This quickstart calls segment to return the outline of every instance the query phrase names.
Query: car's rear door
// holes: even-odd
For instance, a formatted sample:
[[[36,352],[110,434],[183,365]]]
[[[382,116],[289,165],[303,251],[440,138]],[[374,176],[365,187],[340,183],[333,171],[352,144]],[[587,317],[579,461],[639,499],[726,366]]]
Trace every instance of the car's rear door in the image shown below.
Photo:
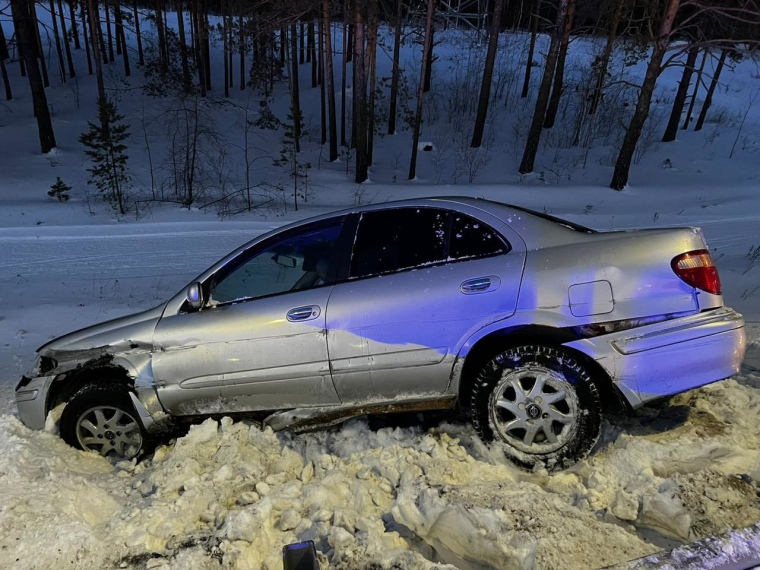
[[[201,311],[165,315],[156,327],[154,338],[153,372],[162,403],[173,414],[229,412],[339,403],[330,375],[325,330],[325,312],[332,289],[330,273],[343,219],[309,226],[268,241],[230,262],[230,267],[222,269],[203,286],[211,298]]]
[[[328,345],[334,383],[343,403],[441,394],[447,387],[454,357],[463,340],[485,324],[510,316],[515,310],[524,261],[524,250],[513,251],[509,241],[482,221],[464,213],[440,208],[403,207],[362,213],[358,223],[347,281],[337,284],[330,297],[327,312]]]

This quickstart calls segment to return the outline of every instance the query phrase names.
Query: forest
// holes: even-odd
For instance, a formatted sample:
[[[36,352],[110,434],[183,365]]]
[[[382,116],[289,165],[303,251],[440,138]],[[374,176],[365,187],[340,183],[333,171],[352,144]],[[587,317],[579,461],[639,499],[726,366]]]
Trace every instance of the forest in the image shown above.
[[[257,131],[278,131],[282,134],[279,156],[273,163],[289,173],[294,206],[307,195],[310,164],[301,154],[306,128],[301,99],[307,91],[318,90],[319,121],[308,126],[331,162],[346,161],[356,184],[367,181],[377,137],[404,131],[411,135],[407,179],[415,179],[422,134],[425,125],[445,121],[450,125],[437,139],[437,147],[454,146],[458,166],[451,178],[472,181],[492,155],[495,106],[521,112],[513,139],[521,176],[533,173],[540,148],[553,148],[558,182],[569,159],[575,167],[586,162],[590,149],[601,142],[613,148],[611,189],[624,190],[632,167],[653,140],[674,141],[679,130],[702,130],[724,67],[754,56],[760,37],[760,4],[755,0],[477,0],[395,0],[249,1],[235,0],[143,1],[12,0],[0,9],[0,66],[6,101],[27,86],[11,79],[9,68],[16,65],[28,82],[42,154],[56,148],[56,128],[45,93],[52,83],[65,84],[86,73],[96,77],[97,96],[88,130],[78,138],[90,160],[90,182],[121,215],[150,201],[169,200],[183,205],[221,203],[228,214],[256,208],[271,192],[250,174],[260,152],[252,141]],[[160,166],[170,174],[159,179],[143,122],[151,176],[142,193],[134,191],[125,139],[139,135],[119,111],[120,93],[131,89],[127,77],[140,73],[145,95],[167,102],[162,124],[174,134]],[[241,180],[218,182],[223,156],[210,157],[210,149],[231,146],[213,127],[215,112],[227,103],[242,111],[240,142],[234,144],[244,163]],[[450,41],[455,29],[479,55],[465,68],[453,73],[460,81],[434,98],[438,52]],[[679,78],[668,116],[652,118],[650,114],[662,71],[678,66]],[[585,70],[569,69],[567,56],[571,43],[580,38],[591,38],[594,48]],[[67,185],[58,178],[50,195],[65,200]],[[271,108],[287,96],[286,113],[275,114]],[[632,78],[625,70],[639,64],[645,72]],[[411,60],[401,57],[404,45],[415,54]],[[250,94],[242,104],[234,90]],[[446,161],[440,152],[433,160]]]

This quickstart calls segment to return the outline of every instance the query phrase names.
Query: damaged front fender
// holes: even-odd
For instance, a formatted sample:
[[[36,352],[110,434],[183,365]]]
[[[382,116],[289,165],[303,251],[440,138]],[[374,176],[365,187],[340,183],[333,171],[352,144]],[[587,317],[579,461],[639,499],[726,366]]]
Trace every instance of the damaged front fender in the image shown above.
[[[154,329],[163,311],[162,306],[141,313],[127,316],[77,331],[55,339],[39,348],[37,357],[30,373],[22,379],[16,390],[16,400],[20,418],[25,425],[37,429],[43,429],[46,416],[50,409],[62,401],[68,400],[74,392],[87,382],[97,382],[100,371],[109,371],[107,379],[121,379],[129,386],[135,408],[147,431],[152,431],[167,417],[158,399],[152,371],[152,338]]]
[[[57,350],[50,348],[44,348],[39,354],[31,374],[32,377],[43,375],[65,375],[80,369],[91,369],[110,366],[124,369],[127,375],[136,380],[146,375],[146,371],[150,366],[152,350],[152,345],[135,341],[127,340],[120,343],[76,350]]]
[[[152,347],[129,341],[122,346],[104,346],[88,350],[66,351],[46,350],[39,356],[33,372],[45,371],[45,375],[23,378],[16,390],[16,400],[20,418],[24,424],[35,429],[44,429],[47,413],[61,401],[65,401],[85,383],[97,382],[103,371],[102,380],[109,380],[122,378],[130,388],[130,397],[144,427],[148,434],[163,430],[170,419],[158,398],[152,372],[151,359]]]

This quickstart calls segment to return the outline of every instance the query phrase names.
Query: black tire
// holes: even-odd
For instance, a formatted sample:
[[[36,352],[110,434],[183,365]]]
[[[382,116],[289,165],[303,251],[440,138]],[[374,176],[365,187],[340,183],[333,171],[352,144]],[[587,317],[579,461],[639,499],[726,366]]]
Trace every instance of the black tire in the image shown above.
[[[112,460],[131,459],[143,455],[147,446],[147,436],[138,415],[135,410],[126,387],[115,383],[88,384],[75,393],[66,405],[61,416],[60,431],[62,439],[71,446],[80,449],[94,451]]]
[[[471,394],[471,419],[480,437],[487,442],[498,442],[509,459],[522,468],[530,470],[543,466],[550,471],[565,469],[585,457],[592,449],[599,437],[601,429],[601,409],[599,393],[588,372],[573,355],[560,349],[534,345],[511,348],[497,355],[484,365],[478,375]]]

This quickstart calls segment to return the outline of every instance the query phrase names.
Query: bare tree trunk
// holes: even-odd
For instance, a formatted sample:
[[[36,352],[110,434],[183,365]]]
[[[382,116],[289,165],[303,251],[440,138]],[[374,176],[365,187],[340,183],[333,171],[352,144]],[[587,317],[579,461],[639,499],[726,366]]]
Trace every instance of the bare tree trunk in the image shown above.
[[[628,0],[617,0],[616,7],[610,22],[607,40],[597,69],[597,74],[596,83],[589,108],[589,115],[595,114],[602,96],[604,84],[615,41],[617,37],[617,29],[623,14],[623,9]]]
[[[623,190],[627,184],[628,180],[630,167],[636,145],[640,137],[644,123],[648,115],[652,96],[657,78],[661,71],[661,64],[670,39],[674,21],[680,5],[680,0],[668,0],[653,47],[651,56],[634,113],[626,133],[616,162],[610,187],[616,190]]]
[[[102,54],[98,44],[101,43],[101,30],[99,21],[99,17],[95,0],[87,0],[88,11],[89,19],[90,35],[95,63],[96,80],[98,92],[98,103],[104,105],[106,101],[106,97],[102,67]],[[109,131],[109,125],[103,125],[105,131]]]
[[[201,12],[201,0],[191,0],[189,5],[190,7],[190,15],[192,35],[192,50],[198,75],[198,86],[202,97],[206,97],[206,90],[207,82],[205,77],[206,69],[204,62],[202,50]]]
[[[179,43],[183,85],[183,90],[186,94],[190,91],[191,81],[188,58],[184,16],[184,0],[178,0],[176,6],[178,27]]]
[[[91,42],[88,40],[86,14],[85,16],[86,9],[83,3],[80,8],[81,12],[81,19],[83,35],[83,40],[85,47],[86,55],[88,66],[88,74],[91,75],[93,74],[93,69],[92,60],[91,56],[90,49]],[[92,36],[92,30],[91,33]]]
[[[239,33],[238,37],[239,45],[239,74],[240,90],[244,91],[246,87],[245,66],[245,42],[244,23],[244,19],[242,15],[238,16]]]
[[[187,7],[189,14],[189,52],[188,57],[190,53],[197,68],[200,64],[200,51],[198,13],[200,9],[200,4],[199,0],[187,0]]]
[[[96,11],[97,33],[98,43],[100,48],[101,58],[101,63],[108,63],[108,56],[106,44],[104,38],[102,27],[102,20],[101,22],[99,11],[97,11],[97,0],[95,4]]]
[[[367,56],[369,75],[369,99],[367,107],[367,165],[373,165],[374,127],[375,129],[375,102],[377,47],[378,39],[378,28],[377,5],[376,0],[373,0],[369,5],[367,40],[367,48],[368,52]]]
[[[233,58],[233,47],[234,43],[233,32],[233,18],[231,12],[231,8],[228,6],[228,12],[230,12],[227,16],[228,44],[228,50],[227,54],[229,74],[229,86],[230,88],[234,87]]]
[[[59,74],[62,83],[66,83],[66,73],[63,55],[63,49],[61,43],[57,16],[53,0],[49,0],[49,6],[53,28],[53,34],[55,38],[56,50],[59,63]]]
[[[394,25],[394,41],[393,54],[392,71],[388,125],[388,134],[392,135],[396,133],[396,125],[398,90],[400,71],[400,44],[402,28],[402,18],[403,0],[396,0],[396,13]]]
[[[690,100],[689,107],[681,130],[687,130],[693,115],[695,105],[698,92],[699,92],[705,65],[709,54],[709,47],[703,50],[703,56],[698,70],[697,71],[697,76]]]
[[[210,27],[208,17],[208,13],[209,13],[207,0],[202,0],[201,21],[203,64],[205,67],[205,73],[206,87],[207,91],[211,91],[212,87],[210,53]]]
[[[280,27],[280,53],[279,51],[280,58],[280,62],[283,67],[285,67],[286,62],[285,49],[286,51],[287,34],[285,26]]]
[[[68,4],[69,8],[69,16],[71,24],[71,28],[75,49],[81,49],[81,46],[79,37],[74,4],[75,4],[75,0],[69,0]]]
[[[344,0],[344,6],[343,31],[342,38],[343,42],[342,47],[342,52],[341,91],[341,112],[340,135],[340,142],[341,146],[347,146],[346,133],[346,87],[347,65],[349,55],[348,52],[348,30],[352,29],[347,24],[345,14],[347,14],[348,0]]]
[[[430,53],[432,50],[432,35],[433,21],[435,10],[435,0],[427,0],[426,28],[422,58],[422,66],[419,84],[413,134],[412,154],[411,155],[409,173],[408,177],[410,180],[416,178],[416,165],[419,140],[422,118],[422,111],[424,92],[424,83],[423,79],[426,73],[426,68],[430,59]]]
[[[36,20],[32,12],[31,2],[23,0],[11,0],[11,6],[17,40],[21,56],[26,62],[27,74],[32,95],[34,114],[37,121],[41,152],[46,153],[56,147],[56,142],[42,79],[37,61],[37,57],[35,24]]]
[[[348,24],[347,29],[346,56],[346,60],[349,64],[353,59],[353,50],[354,40],[353,35],[354,31],[353,26],[349,25]],[[344,20],[350,12],[351,6],[351,0],[345,0]]]
[[[108,51],[108,58],[106,62],[109,63],[115,61],[113,40],[111,24],[111,19],[109,7],[108,2],[103,2],[106,24],[106,32]]]
[[[269,89],[267,95],[274,90],[275,76],[275,70],[274,65],[268,65],[269,75]],[[271,51],[271,57],[273,61],[274,59],[276,39],[273,30],[269,36],[269,43]]]
[[[521,94],[521,98],[526,98],[528,94],[534,53],[538,29],[541,0],[534,0],[533,4],[533,8],[531,12],[531,35],[525,72],[523,85]]]
[[[555,71],[553,85],[546,114],[543,125],[544,128],[552,128],[555,122],[561,96],[563,89],[564,69],[569,43],[569,38],[574,16],[575,8],[575,0],[570,0],[567,13]]]
[[[312,55],[313,55],[311,47],[312,48],[314,44],[314,20],[310,11],[307,15],[308,21],[306,25],[306,42],[305,49],[306,47],[305,62],[310,64],[313,60]]]
[[[76,76],[76,72],[74,67],[65,20],[64,10],[62,0],[57,0],[61,31],[63,40],[64,48],[66,54],[69,76],[72,78]]]
[[[687,58],[683,70],[681,80],[675,96],[670,116],[661,142],[670,142],[676,139],[677,132],[687,95],[699,50],[699,46],[694,44],[689,47]]]
[[[155,13],[155,18],[159,46],[159,66],[162,73],[166,73],[168,69],[168,62],[167,45],[165,37],[165,32],[163,14],[163,0],[156,0]]]
[[[714,72],[702,107],[697,121],[695,125],[695,132],[702,129],[708,111],[711,105],[714,93],[719,81],[719,79],[727,57],[729,53],[729,48],[723,48],[717,65]]]
[[[499,33],[501,25],[501,17],[505,0],[495,0],[489,34],[489,40],[482,79],[478,104],[474,128],[470,147],[477,148],[481,147],[490,98],[490,92],[495,61],[498,45]]]
[[[434,59],[433,52],[434,40],[435,28],[431,26],[431,37],[430,42],[431,48],[427,54],[428,60],[425,69],[423,84],[423,88],[425,93],[429,92],[431,88],[432,75],[432,71]]]
[[[308,41],[307,56],[307,62],[311,62],[311,78],[312,88],[318,87],[319,81],[319,76],[318,61],[316,56],[315,43],[315,27],[314,20],[310,18],[307,28],[307,37]]]
[[[39,59],[43,82],[44,87],[48,87],[50,86],[45,55],[43,50],[39,28],[39,21],[36,12],[36,3],[30,0],[30,11],[32,15],[34,23],[34,29],[36,40],[36,54]]]
[[[6,101],[9,101],[13,99],[12,91],[6,66],[5,59],[0,59],[0,70],[5,88]]]
[[[294,21],[290,27],[291,66],[291,94],[293,125],[293,132],[295,151],[300,153],[301,121],[299,74],[299,69],[297,45],[298,37],[297,30],[297,26]]]
[[[116,0],[115,13],[115,22],[117,46],[121,46],[121,52],[123,59],[125,76],[129,77],[131,74],[131,70],[130,66],[127,46],[124,29],[122,12],[120,4],[120,0]]]
[[[299,64],[303,64],[305,61],[305,52],[306,54],[305,45],[305,26],[303,22],[300,22],[298,27],[299,51]]]
[[[327,142],[327,122],[326,99],[324,60],[324,25],[321,19],[318,22],[318,38],[319,46],[318,53],[319,61],[318,65],[320,96],[320,116],[321,120],[320,139],[320,144],[323,145]]]
[[[323,0],[323,23],[324,41],[323,45],[324,51],[327,95],[329,142],[329,161],[333,162],[338,159],[337,143],[336,106],[335,93],[333,61],[332,38],[330,4],[330,0]]]
[[[365,49],[365,22],[362,2],[356,1],[354,5],[354,47],[353,80],[354,136],[353,140],[356,154],[356,164],[355,183],[361,183],[368,179],[367,132],[367,116],[368,112],[367,105],[367,75]],[[368,0],[372,3],[376,0]]]
[[[231,53],[229,39],[228,19],[225,13],[226,7],[224,3],[222,3],[222,16],[223,28],[222,32],[223,38],[223,65],[224,87],[224,95],[227,99],[229,96],[229,81],[231,73],[229,58],[229,54]]]
[[[563,27],[569,6],[570,0],[559,0],[555,24],[548,53],[546,57],[545,66],[532,120],[519,170],[522,175],[533,171],[536,156],[541,135],[542,128],[548,104],[552,81],[563,35]]]
[[[2,26],[0,26],[0,70],[5,88],[6,100],[11,101],[13,97],[5,60],[9,58],[9,53],[7,47],[7,45]]]
[[[140,66],[144,66],[144,55],[141,36],[139,15],[138,11],[137,0],[134,0],[133,5],[133,14],[138,52],[138,62]]]

